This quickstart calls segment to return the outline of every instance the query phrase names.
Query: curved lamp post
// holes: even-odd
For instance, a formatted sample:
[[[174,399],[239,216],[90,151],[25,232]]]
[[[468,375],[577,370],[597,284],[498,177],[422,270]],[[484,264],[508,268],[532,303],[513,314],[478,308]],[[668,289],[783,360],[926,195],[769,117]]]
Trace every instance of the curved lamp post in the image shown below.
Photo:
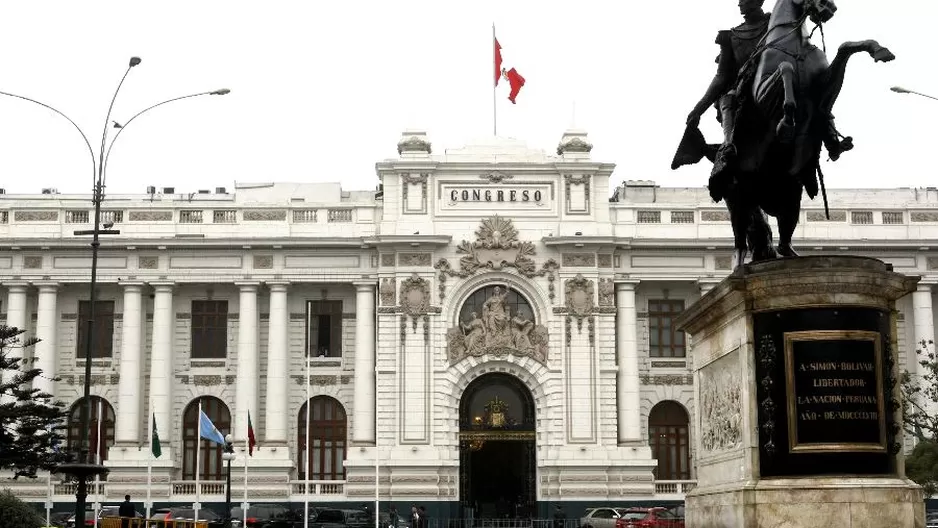
[[[72,119],[54,107],[24,96],[0,91],[0,95],[14,97],[40,105],[64,117],[81,135],[91,155],[93,175],[93,195],[92,199],[94,206],[93,229],[76,231],[74,235],[91,235],[92,260],[90,281],[89,316],[87,322],[84,373],[84,404],[80,410],[80,422],[83,433],[80,441],[77,458],[72,462],[60,465],[54,471],[74,476],[77,481],[75,512],[75,526],[84,526],[88,480],[96,475],[106,474],[109,470],[101,464],[96,455],[92,456],[90,445],[92,405],[90,394],[90,385],[94,338],[94,324],[96,312],[98,251],[100,244],[100,235],[116,235],[121,231],[112,229],[113,223],[106,224],[105,229],[101,229],[101,205],[104,198],[104,188],[107,160],[114,143],[127,125],[145,112],[168,103],[203,95],[227,95],[231,90],[225,89],[198,93],[167,100],[151,106],[139,112],[129,119],[123,127],[118,125],[119,130],[108,144],[108,125],[112,122],[111,115],[116,99],[125,80],[132,69],[141,63],[140,57],[132,57],[113,95],[104,123],[99,151],[96,155],[87,135]],[[95,450],[100,451],[100,445]]]
[[[231,505],[231,462],[236,456],[234,452],[233,439],[232,435],[230,433],[225,436],[225,442],[224,451],[222,454],[222,459],[227,462],[226,483],[225,508],[225,518],[224,523],[225,528],[231,528],[232,524]]]
[[[915,91],[911,90],[898,86],[894,86],[889,89],[895,93],[906,94],[912,94],[935,100],[938,100],[938,97],[933,96]]]

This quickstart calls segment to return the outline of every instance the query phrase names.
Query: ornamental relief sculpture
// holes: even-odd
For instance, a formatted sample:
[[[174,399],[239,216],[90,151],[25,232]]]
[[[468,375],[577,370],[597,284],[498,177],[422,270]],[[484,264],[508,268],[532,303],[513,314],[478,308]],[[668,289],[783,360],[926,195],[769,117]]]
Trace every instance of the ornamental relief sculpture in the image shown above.
[[[426,314],[429,310],[430,288],[429,282],[414,273],[411,277],[402,281],[400,289],[400,302],[403,313],[414,317],[420,315]]]
[[[507,267],[515,268],[521,275],[530,278],[551,273],[559,267],[555,261],[550,259],[538,270],[535,261],[531,258],[535,253],[535,245],[531,241],[518,241],[518,232],[511,220],[496,215],[482,220],[479,228],[475,233],[476,241],[462,241],[457,247],[457,253],[463,255],[459,261],[460,269],[455,271],[445,259],[441,259],[435,267],[446,275],[466,278],[483,269],[498,270]]]
[[[507,294],[501,287],[495,287],[495,294],[483,303],[482,313],[472,312],[467,321],[461,321],[447,332],[448,355],[451,365],[467,357],[479,357],[484,355],[501,356],[512,355],[532,358],[542,363],[546,363],[548,347],[548,329],[519,313],[513,314],[505,299]]]
[[[701,442],[703,450],[708,453],[716,453],[737,448],[741,445],[742,434],[741,395],[741,379],[737,351],[725,356],[700,372],[700,396]]]

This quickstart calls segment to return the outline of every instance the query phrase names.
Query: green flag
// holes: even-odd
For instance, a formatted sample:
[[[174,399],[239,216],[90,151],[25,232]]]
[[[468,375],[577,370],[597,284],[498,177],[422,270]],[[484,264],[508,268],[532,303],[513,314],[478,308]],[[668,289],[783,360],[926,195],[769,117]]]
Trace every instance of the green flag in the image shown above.
[[[153,416],[152,438],[151,443],[151,447],[152,453],[155,458],[159,458],[161,455],[161,448],[160,441],[157,429],[157,425],[155,417],[155,413]]]

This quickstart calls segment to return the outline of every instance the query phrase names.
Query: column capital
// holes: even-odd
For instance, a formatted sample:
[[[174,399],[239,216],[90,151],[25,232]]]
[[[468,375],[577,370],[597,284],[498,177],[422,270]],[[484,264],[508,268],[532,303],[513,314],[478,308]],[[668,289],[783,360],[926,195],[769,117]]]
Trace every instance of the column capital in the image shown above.
[[[38,289],[40,293],[56,292],[61,285],[61,283],[53,281],[34,281],[32,284]]]
[[[937,283],[938,285],[938,280],[933,279],[929,280],[928,278],[917,283],[916,287],[916,291],[921,292],[932,292]]]
[[[248,291],[252,291],[256,292],[260,285],[260,281],[236,281],[234,284],[239,287],[240,291],[244,292]]]
[[[286,291],[292,282],[284,280],[285,281],[265,281],[265,285],[272,291],[277,291],[281,292]]]
[[[353,281],[353,285],[355,286],[358,291],[374,291],[377,286],[377,281],[372,280],[370,281]]]
[[[122,286],[125,290],[131,290],[136,289],[140,290],[147,284],[142,281],[120,281],[118,286]]]
[[[152,287],[159,292],[171,292],[176,285],[175,281],[150,281],[146,284],[148,284]]]
[[[640,283],[642,281],[635,279],[624,279],[620,280],[615,280],[614,282],[616,291],[619,292],[630,291],[634,291]]]
[[[9,281],[4,281],[3,284],[8,290],[12,292],[15,291],[19,293],[24,293],[28,288],[30,283],[28,281],[20,280],[13,280]]]

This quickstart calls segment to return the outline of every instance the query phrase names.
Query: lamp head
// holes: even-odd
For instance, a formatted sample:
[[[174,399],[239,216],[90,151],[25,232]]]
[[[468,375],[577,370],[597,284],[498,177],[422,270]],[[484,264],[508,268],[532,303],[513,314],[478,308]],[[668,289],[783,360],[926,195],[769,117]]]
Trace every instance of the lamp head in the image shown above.
[[[129,62],[129,67],[134,67],[140,64],[141,62],[141,58],[137,57],[131,57],[130,61]]]
[[[896,93],[909,93],[909,90],[906,89],[902,87],[896,86],[894,86],[890,88],[890,90]]]
[[[221,89],[220,89],[210,92],[211,95],[225,95],[229,94],[232,90],[225,88]]]
[[[228,442],[229,444],[233,442],[233,437],[229,432],[224,438],[227,444]]]

